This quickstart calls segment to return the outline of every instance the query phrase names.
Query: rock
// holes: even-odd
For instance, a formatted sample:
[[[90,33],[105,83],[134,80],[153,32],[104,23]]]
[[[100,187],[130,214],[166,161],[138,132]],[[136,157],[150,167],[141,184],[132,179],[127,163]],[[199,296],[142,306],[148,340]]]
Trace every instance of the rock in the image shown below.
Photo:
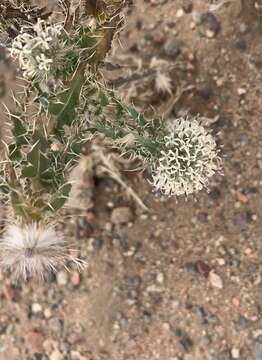
[[[71,278],[71,282],[74,287],[77,287],[80,283],[80,276],[79,272],[76,271],[72,273]]]
[[[179,18],[183,17],[185,14],[185,10],[184,12],[183,8],[182,8],[178,9],[178,10],[176,14],[176,17]]]
[[[180,305],[180,302],[176,299],[172,299],[171,303],[171,307],[173,311],[174,312],[175,312],[179,309]]]
[[[204,262],[200,260],[196,262],[196,269],[198,273],[202,276],[207,278],[211,270],[211,269],[208,264],[207,264]]]
[[[262,328],[260,329],[256,329],[252,331],[252,336],[256,339],[260,337],[262,337]]]
[[[53,351],[50,356],[50,360],[63,360],[63,354],[57,349]]]
[[[48,308],[47,307],[44,311],[44,315],[46,319],[47,319],[51,318],[52,314],[52,311]]]
[[[260,342],[255,342],[253,349],[253,353],[254,357],[255,360],[262,360],[262,343]]]
[[[176,39],[170,39],[166,41],[163,47],[164,53],[168,56],[174,58],[178,56],[180,52],[180,48]]]
[[[155,6],[160,5],[164,5],[167,1],[168,0],[150,0],[150,3]]]
[[[31,308],[32,312],[32,313],[37,314],[41,313],[42,311],[42,306],[38,303],[33,303]]]
[[[240,353],[239,349],[235,348],[234,347],[231,351],[232,358],[235,359],[239,359]]]
[[[132,213],[130,208],[126,207],[119,207],[114,209],[113,210],[111,216],[111,221],[116,225],[124,224],[129,222],[132,221],[133,217],[133,213]]]
[[[243,34],[247,33],[249,29],[248,30],[248,25],[245,23],[240,23],[239,27],[239,31]]]
[[[208,13],[204,13],[201,17],[202,22],[206,25],[207,29],[206,31],[209,32],[210,35],[213,34],[213,36],[209,36],[209,37],[213,37],[217,35],[221,28],[219,23],[214,14],[210,12],[206,12]]]
[[[218,354],[217,360],[231,360],[231,355],[229,351],[227,350],[225,350],[221,352]]]
[[[44,338],[43,334],[37,331],[30,331],[27,335],[25,341],[26,341],[26,345],[30,353],[39,353],[43,352],[43,346]]]
[[[219,289],[222,289],[223,287],[223,283],[221,277],[218,275],[213,271],[212,270],[209,274],[209,281],[212,287]]]
[[[192,18],[195,24],[199,25],[200,23],[201,25],[201,13],[199,12],[193,11],[192,14]]]
[[[242,51],[245,51],[247,48],[247,43],[245,39],[241,38],[240,38],[236,40],[235,45],[236,48]]]
[[[52,317],[54,318],[49,319],[48,322],[48,323],[50,330],[56,333],[60,333],[63,329],[63,323],[60,319],[56,318]]]
[[[68,282],[68,273],[66,271],[62,270],[58,272],[56,276],[56,279],[59,286],[65,286]]]
[[[160,272],[158,274],[157,272],[156,280],[159,284],[163,284],[164,280],[164,274]]]
[[[185,352],[189,352],[193,346],[193,341],[185,334],[181,337],[180,343],[182,346]]]

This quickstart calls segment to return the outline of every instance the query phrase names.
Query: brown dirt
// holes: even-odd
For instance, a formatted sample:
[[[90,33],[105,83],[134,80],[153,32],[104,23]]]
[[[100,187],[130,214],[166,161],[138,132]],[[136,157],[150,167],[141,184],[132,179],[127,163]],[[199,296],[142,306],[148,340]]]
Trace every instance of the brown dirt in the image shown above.
[[[128,16],[128,24],[122,36],[122,51],[115,54],[115,61],[127,59],[129,63],[122,73],[126,77],[135,73],[140,74],[138,94],[134,101],[147,111],[150,103],[157,109],[166,107],[170,100],[169,96],[160,97],[147,85],[142,86],[147,79],[143,75],[147,70],[152,57],[164,58],[170,65],[167,71],[172,80],[174,96],[184,87],[192,84],[195,88],[184,94],[171,110],[175,116],[182,109],[194,114],[199,113],[213,119],[210,125],[223,147],[224,176],[216,176],[211,182],[210,193],[202,192],[194,199],[163,199],[153,194],[145,178],[146,174],[129,176],[129,182],[150,209],[150,213],[143,213],[125,194],[113,180],[106,178],[96,180],[94,211],[66,223],[65,233],[76,242],[82,256],[88,260],[89,266],[79,279],[75,273],[67,274],[62,271],[46,284],[23,284],[16,286],[6,278],[2,278],[0,313],[0,359],[11,360],[26,359],[135,360],[228,360],[236,358],[243,360],[262,359],[262,252],[261,239],[262,201],[261,194],[262,144],[261,101],[262,27],[258,12],[252,13],[241,12],[240,1],[229,1],[214,13],[221,27],[220,31],[209,39],[208,23],[192,24],[192,11],[201,14],[206,13],[212,1],[194,0],[192,10],[178,18],[177,11],[191,2],[187,1],[137,0],[132,11]],[[115,208],[128,207],[134,214],[123,224],[113,224],[111,215]],[[181,50],[177,57],[167,56],[163,49],[166,39],[174,39]],[[142,68],[134,69],[134,59],[141,59]],[[120,89],[125,95],[133,80],[131,80]],[[117,75],[106,74],[113,81],[120,74],[118,69]]]

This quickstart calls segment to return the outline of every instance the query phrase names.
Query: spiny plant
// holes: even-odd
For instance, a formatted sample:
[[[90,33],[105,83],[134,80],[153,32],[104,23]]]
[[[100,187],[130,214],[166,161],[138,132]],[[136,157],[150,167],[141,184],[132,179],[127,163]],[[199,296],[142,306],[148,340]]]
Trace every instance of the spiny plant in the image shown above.
[[[170,127],[164,126],[160,119],[148,120],[132,106],[124,103],[115,90],[108,87],[99,69],[109,50],[115,34],[121,29],[123,22],[123,8],[131,3],[126,0],[90,0],[82,1],[73,9],[68,0],[60,2],[61,15],[56,20],[43,9],[34,8],[29,1],[12,0],[12,2],[0,1],[1,13],[1,31],[6,34],[5,42],[11,57],[16,60],[23,78],[23,92],[14,98],[15,107],[13,111],[7,110],[10,118],[11,128],[10,138],[5,142],[5,159],[1,164],[0,172],[1,180],[1,194],[6,203],[10,213],[6,231],[1,241],[1,263],[4,268],[15,272],[17,276],[26,279],[32,276],[44,277],[47,271],[56,271],[57,266],[71,262],[81,268],[83,264],[81,260],[69,256],[65,240],[55,232],[56,218],[68,199],[71,188],[69,173],[79,160],[81,149],[88,136],[102,135],[121,156],[138,159],[141,164],[141,169],[148,169],[152,175],[151,183],[155,189],[166,195],[189,195],[207,186],[208,180],[219,168],[219,160],[214,139],[199,123],[197,119],[188,117],[176,119]]]

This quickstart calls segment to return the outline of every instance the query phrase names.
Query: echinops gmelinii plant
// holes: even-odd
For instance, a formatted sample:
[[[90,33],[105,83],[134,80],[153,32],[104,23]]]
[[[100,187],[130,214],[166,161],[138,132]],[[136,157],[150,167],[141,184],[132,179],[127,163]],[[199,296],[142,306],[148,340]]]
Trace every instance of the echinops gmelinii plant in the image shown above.
[[[10,20],[2,23],[2,27],[9,35],[7,43],[11,57],[16,60],[24,80],[24,93],[15,99],[15,111],[9,111],[11,126],[11,137],[6,143],[6,158],[1,165],[1,191],[9,210],[9,219],[6,226],[6,231],[1,241],[1,262],[3,267],[12,271],[19,277],[26,279],[31,276],[44,277],[48,271],[56,271],[57,266],[74,264],[80,268],[84,266],[83,261],[72,257],[69,253],[65,239],[55,231],[56,218],[68,199],[71,188],[69,173],[79,160],[82,146],[88,136],[103,135],[112,146],[118,150],[119,155],[138,159],[141,163],[141,167],[151,172],[151,183],[156,190],[165,195],[188,195],[207,187],[209,178],[219,169],[219,160],[214,139],[199,123],[197,118],[183,117],[174,120],[168,128],[161,124],[161,119],[148,120],[132,106],[124,103],[114,90],[107,86],[99,70],[99,66],[110,49],[114,34],[122,25],[122,11],[128,2],[124,0],[106,0],[97,2],[82,2],[81,7],[72,11],[68,7],[64,7],[65,20],[55,23],[53,18],[43,18],[41,11],[12,1],[12,6],[21,16],[16,22],[17,27],[15,37],[10,30]]]

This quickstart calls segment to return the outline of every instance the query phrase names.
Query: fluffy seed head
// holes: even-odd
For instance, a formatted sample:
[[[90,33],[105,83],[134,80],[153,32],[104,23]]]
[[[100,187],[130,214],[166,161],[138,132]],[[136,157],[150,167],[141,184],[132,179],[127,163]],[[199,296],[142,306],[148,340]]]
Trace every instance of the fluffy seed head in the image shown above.
[[[63,28],[61,25],[49,25],[44,21],[39,19],[36,24],[27,28],[23,28],[21,33],[14,40],[10,52],[11,56],[17,59],[22,70],[24,77],[29,79],[36,78],[41,81],[45,80],[61,66],[61,61],[59,61],[59,55],[63,53],[64,43],[61,39]]]
[[[28,225],[9,225],[3,237],[0,241],[1,257],[1,264],[3,269],[13,271],[16,278],[21,278],[25,280],[32,277],[41,278],[45,278],[48,272],[56,272],[57,266],[65,266],[66,261],[74,261],[80,269],[83,265],[79,259],[73,259],[68,255],[65,241],[63,237],[57,234],[54,228],[35,223],[32,223]]]
[[[196,118],[191,119],[183,117],[175,120],[170,126],[169,134],[164,137],[165,144],[160,157],[157,162],[153,167],[152,171],[153,185],[157,190],[168,196],[175,195],[188,195],[200,191],[203,187],[207,187],[209,179],[219,168],[219,159],[214,138],[199,123]]]

